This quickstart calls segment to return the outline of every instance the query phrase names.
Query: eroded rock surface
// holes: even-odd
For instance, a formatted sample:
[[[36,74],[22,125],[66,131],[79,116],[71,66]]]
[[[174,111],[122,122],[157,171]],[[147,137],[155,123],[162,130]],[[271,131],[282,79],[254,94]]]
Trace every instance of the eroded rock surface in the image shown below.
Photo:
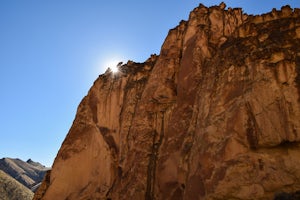
[[[188,21],[183,21],[175,28],[170,31],[163,45],[159,56],[153,55],[144,63],[129,62],[120,67],[120,72],[116,74],[108,72],[98,78],[79,106],[75,120],[55,160],[50,177],[50,182],[35,199],[177,199],[272,199],[280,194],[294,193],[300,190],[300,39],[300,10],[286,6],[263,15],[255,16],[243,14],[241,9],[226,9],[224,4],[208,8],[202,5],[192,11]]]

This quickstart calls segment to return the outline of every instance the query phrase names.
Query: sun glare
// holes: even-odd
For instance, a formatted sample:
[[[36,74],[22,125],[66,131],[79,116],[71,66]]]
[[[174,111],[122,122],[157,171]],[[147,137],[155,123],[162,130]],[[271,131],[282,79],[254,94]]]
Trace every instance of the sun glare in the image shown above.
[[[115,66],[110,66],[110,68],[113,73],[117,73],[119,70],[118,71],[118,66],[117,65]]]
[[[105,64],[107,68],[108,67],[113,73],[115,73],[119,72],[118,66],[118,62],[119,63],[121,62],[117,60],[112,60],[110,61],[109,61]]]

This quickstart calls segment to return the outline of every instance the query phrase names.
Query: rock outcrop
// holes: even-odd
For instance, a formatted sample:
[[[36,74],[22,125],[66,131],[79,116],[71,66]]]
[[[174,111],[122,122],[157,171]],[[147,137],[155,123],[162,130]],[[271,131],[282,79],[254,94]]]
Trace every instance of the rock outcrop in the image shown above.
[[[226,9],[224,3],[208,8],[201,5],[192,11],[188,21],[183,21],[175,28],[170,31],[163,45],[159,56],[153,55],[144,63],[135,63],[131,61],[119,67],[118,74],[108,71],[97,79],[87,95],[79,105],[76,117],[70,130],[57,155],[48,182],[35,198],[47,200],[58,199],[218,199],[272,199],[283,194],[296,194],[300,187],[300,23],[300,9],[292,9],[288,6],[259,16],[243,14],[242,9]]]

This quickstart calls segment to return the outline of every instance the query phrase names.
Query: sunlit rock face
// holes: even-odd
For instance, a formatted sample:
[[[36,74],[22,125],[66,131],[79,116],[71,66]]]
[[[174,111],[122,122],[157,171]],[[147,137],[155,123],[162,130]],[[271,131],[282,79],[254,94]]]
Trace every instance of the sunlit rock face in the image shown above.
[[[226,9],[224,4],[208,8],[202,5],[192,11],[188,21],[183,21],[175,28],[170,31],[163,45],[159,56],[152,55],[145,63],[129,62],[121,66],[118,73],[107,72],[99,77],[79,106],[75,120],[56,158],[46,187],[41,189],[35,199],[51,200],[56,199],[229,199],[272,199],[286,193],[294,193],[300,189],[300,16],[300,10],[287,7],[259,16],[244,15],[241,9]]]

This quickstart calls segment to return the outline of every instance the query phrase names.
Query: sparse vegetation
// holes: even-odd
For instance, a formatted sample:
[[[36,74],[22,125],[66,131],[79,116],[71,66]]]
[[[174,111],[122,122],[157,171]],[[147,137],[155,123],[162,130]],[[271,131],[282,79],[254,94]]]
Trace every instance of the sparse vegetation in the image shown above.
[[[33,197],[33,192],[11,177],[1,170],[0,171],[0,199],[3,200],[31,200]]]

